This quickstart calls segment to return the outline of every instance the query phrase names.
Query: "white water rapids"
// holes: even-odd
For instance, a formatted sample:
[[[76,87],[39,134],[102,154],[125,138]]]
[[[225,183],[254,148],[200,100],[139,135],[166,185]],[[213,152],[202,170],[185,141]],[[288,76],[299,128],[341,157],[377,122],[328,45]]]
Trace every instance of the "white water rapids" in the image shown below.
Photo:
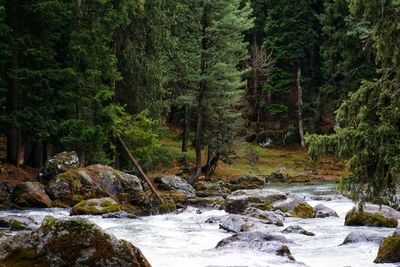
[[[172,214],[144,217],[140,219],[104,219],[94,216],[85,216],[105,230],[119,238],[129,240],[136,246],[140,248],[153,267],[169,267],[244,266],[252,267],[281,266],[342,267],[399,266],[400,264],[373,264],[379,245],[374,243],[358,243],[339,246],[350,232],[359,229],[366,229],[389,236],[395,229],[364,227],[350,227],[344,226],[344,216],[353,207],[353,203],[348,199],[336,194],[334,188],[334,184],[319,184],[317,185],[305,185],[279,186],[273,187],[282,191],[299,193],[305,195],[308,203],[313,206],[322,203],[328,207],[333,209],[339,214],[339,218],[330,217],[326,218],[307,219],[285,218],[284,227],[268,226],[265,231],[278,234],[287,226],[298,224],[307,230],[313,232],[315,236],[308,236],[297,234],[284,234],[287,238],[292,240],[296,243],[288,245],[297,262],[292,262],[282,257],[250,250],[236,249],[215,249],[216,244],[222,239],[232,235],[219,228],[218,224],[209,224],[204,222],[210,217],[217,215],[224,215],[225,211],[203,209],[200,215],[197,208],[190,207],[180,214]],[[39,220],[46,215],[51,215],[58,218],[69,217],[69,211],[65,209],[45,209],[41,210],[9,211],[0,211],[0,216],[9,215],[27,215],[35,217]],[[317,196],[329,196],[333,199],[329,201],[324,200],[318,201],[310,197]]]

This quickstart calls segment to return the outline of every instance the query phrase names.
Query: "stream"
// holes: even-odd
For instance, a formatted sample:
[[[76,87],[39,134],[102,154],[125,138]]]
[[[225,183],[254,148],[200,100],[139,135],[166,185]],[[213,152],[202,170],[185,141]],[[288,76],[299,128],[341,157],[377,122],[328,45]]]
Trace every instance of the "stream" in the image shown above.
[[[353,207],[353,203],[348,199],[336,193],[335,184],[331,183],[323,183],[311,185],[267,186],[282,191],[303,194],[310,205],[314,206],[320,203],[338,212],[339,218],[332,217],[309,219],[286,218],[284,226],[300,225],[305,229],[314,233],[313,237],[297,234],[284,234],[296,243],[288,245],[297,262],[292,262],[282,257],[250,250],[238,249],[215,249],[216,244],[222,239],[233,235],[219,228],[218,224],[209,224],[204,222],[210,217],[227,214],[224,211],[189,207],[181,213],[151,216],[138,219],[104,219],[94,216],[85,216],[105,230],[119,238],[129,240],[136,246],[140,248],[153,267],[181,267],[188,266],[192,267],[231,266],[239,267],[294,266],[327,267],[340,267],[399,266],[399,264],[374,264],[373,261],[376,257],[379,245],[374,243],[358,243],[339,246],[350,232],[360,229],[365,229],[390,236],[395,229],[367,227],[344,227],[344,218],[347,212]],[[69,210],[65,209],[51,208],[53,209],[6,211],[0,211],[0,216],[9,215],[28,215],[40,220],[45,216],[50,215],[59,218],[69,217]],[[284,227],[270,226],[266,227],[267,232],[279,234]]]

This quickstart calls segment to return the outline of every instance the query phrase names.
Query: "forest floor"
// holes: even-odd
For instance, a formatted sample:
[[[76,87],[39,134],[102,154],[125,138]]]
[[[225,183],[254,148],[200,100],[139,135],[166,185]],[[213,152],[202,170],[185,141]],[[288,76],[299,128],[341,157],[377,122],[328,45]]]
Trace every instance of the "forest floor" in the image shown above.
[[[268,175],[275,171],[281,170],[294,180],[300,181],[323,180],[338,181],[345,173],[345,169],[342,163],[336,159],[329,157],[325,157],[317,164],[311,162],[308,156],[307,149],[298,146],[271,148],[265,148],[255,143],[250,143],[243,141],[236,141],[234,145],[234,152],[231,156],[231,163],[220,162],[213,177],[215,179],[231,180],[245,174],[252,174],[263,177]],[[173,166],[160,168],[158,171],[149,172],[149,176],[153,177],[165,174],[170,174],[174,173],[179,174],[185,172],[180,166],[180,160],[183,156],[181,149],[181,143],[179,130],[171,127],[166,130],[161,141],[164,150],[174,156],[174,162]],[[195,158],[195,152],[193,147],[190,147],[186,155],[190,165],[192,168]],[[205,152],[202,160],[207,160]]]

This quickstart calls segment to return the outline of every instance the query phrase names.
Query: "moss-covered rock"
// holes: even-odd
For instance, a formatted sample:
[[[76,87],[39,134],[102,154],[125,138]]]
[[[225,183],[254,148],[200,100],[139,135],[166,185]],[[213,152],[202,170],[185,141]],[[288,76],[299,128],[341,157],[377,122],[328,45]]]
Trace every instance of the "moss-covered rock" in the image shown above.
[[[216,196],[214,197],[200,197],[192,198],[188,199],[188,204],[192,206],[203,207],[207,207],[217,209],[223,209],[225,205],[225,199],[222,197]]]
[[[175,211],[177,209],[176,204],[174,201],[175,200],[167,199],[162,202],[159,207],[159,213],[162,214],[169,213]]]
[[[48,195],[46,194],[44,185],[38,182],[22,182],[16,186],[13,192],[12,197],[13,202],[17,205],[21,207],[35,207],[44,208],[52,206],[52,202]]]
[[[314,214],[314,210],[312,206],[311,206],[305,202],[302,202],[295,207],[291,213],[293,217],[302,218],[313,218]]]
[[[200,181],[194,184],[193,187],[194,187],[196,191],[196,195],[200,197],[208,197],[221,196],[225,196],[232,192],[231,191],[228,187],[230,186],[230,185],[221,180],[219,180],[214,182],[204,181]]]
[[[232,191],[242,189],[255,189],[262,188],[264,185],[264,179],[252,174],[249,174],[241,176],[236,181],[229,185],[229,187]]]
[[[10,216],[6,216],[0,217],[0,228],[4,228],[13,231],[27,230],[31,230],[38,227],[35,221],[30,217],[25,216],[9,215]]]
[[[162,190],[172,190],[184,193],[186,197],[195,197],[196,195],[195,189],[185,180],[183,178],[173,175],[165,175],[167,176],[163,176],[155,178],[154,182],[155,182],[157,187]]]
[[[47,217],[43,220],[41,228],[31,232],[24,232],[7,238],[4,242],[0,243],[0,266],[38,266],[42,267],[47,266],[125,266],[150,267],[150,265],[141,252],[129,242],[122,240],[118,240],[114,237],[106,233],[97,226],[86,219],[78,218],[65,221],[56,219],[51,217]]]
[[[399,263],[400,261],[400,237],[396,237],[392,236],[393,237],[388,237],[384,239],[380,246],[377,257],[374,261],[376,263]]]
[[[57,154],[51,158],[45,163],[45,167],[41,170],[39,178],[42,183],[46,183],[59,174],[68,171],[68,170],[78,168],[80,164],[78,156],[76,152],[72,151],[66,151],[58,154]]]
[[[82,201],[74,206],[69,214],[74,215],[99,215],[121,211],[122,207],[113,199],[108,197],[107,198],[91,199]]]
[[[381,227],[396,228],[398,224],[398,223],[397,219],[387,217],[383,215],[375,213],[371,213],[363,211],[359,211],[355,209],[351,209],[346,215],[345,220],[345,225],[348,226],[366,226]]]

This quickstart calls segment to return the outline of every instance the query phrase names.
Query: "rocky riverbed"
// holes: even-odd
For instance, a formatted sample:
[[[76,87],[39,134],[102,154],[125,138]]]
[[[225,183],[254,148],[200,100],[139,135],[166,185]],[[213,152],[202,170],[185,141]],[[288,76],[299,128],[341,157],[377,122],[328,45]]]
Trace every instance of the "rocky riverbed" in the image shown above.
[[[381,240],[392,235],[395,229],[383,227],[351,226],[344,226],[346,213],[355,206],[350,200],[336,193],[335,184],[331,183],[309,185],[270,185],[265,188],[269,193],[274,192],[274,202],[268,204],[287,208],[287,212],[274,212],[274,218],[266,210],[256,212],[257,207],[247,207],[245,211],[232,215],[223,210],[190,206],[175,213],[143,217],[134,219],[128,218],[104,218],[100,216],[82,216],[99,225],[102,229],[118,238],[130,241],[141,250],[151,265],[156,267],[197,266],[310,266],[314,267],[341,266],[363,267],[374,266],[398,266],[400,263],[374,264]],[[0,211],[0,217],[11,215],[29,216],[39,223],[47,214],[59,218],[69,218],[70,210],[58,208],[45,209]],[[313,207],[319,206],[320,214],[329,214],[321,218],[293,218],[289,208],[292,201],[303,202]],[[257,202],[253,197],[250,206]],[[315,217],[317,209],[313,209]],[[274,220],[282,220],[281,224]],[[290,196],[284,199],[283,195]],[[322,211],[320,204],[324,205]]]

